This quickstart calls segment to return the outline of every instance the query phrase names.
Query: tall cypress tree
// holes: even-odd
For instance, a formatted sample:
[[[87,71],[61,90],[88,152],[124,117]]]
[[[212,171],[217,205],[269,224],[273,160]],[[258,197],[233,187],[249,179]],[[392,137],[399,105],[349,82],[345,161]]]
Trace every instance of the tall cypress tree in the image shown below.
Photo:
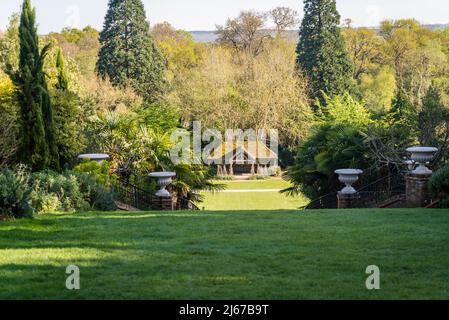
[[[56,66],[58,73],[58,82],[56,86],[58,90],[59,89],[63,91],[67,91],[68,89],[68,81],[67,74],[65,69],[63,57],[62,52],[63,51],[59,48],[56,61]]]
[[[105,18],[104,27],[100,35],[101,48],[97,64],[97,72],[104,78],[109,78],[112,84],[119,87],[124,87],[129,85],[148,102],[153,102],[157,100],[161,92],[164,82],[163,78],[165,67],[165,62],[160,52],[155,45],[149,29],[149,25],[146,19],[145,9],[141,0],[109,0],[109,8]]]
[[[56,127],[54,121],[54,112],[52,103],[49,92],[47,83],[44,75],[41,78],[42,102],[42,110],[45,128],[45,136],[49,151],[49,168],[50,168],[56,171],[60,171],[60,164],[59,153],[56,135]]]
[[[309,78],[311,89],[311,99],[318,98],[321,103],[325,103],[324,95],[334,96],[350,90],[352,81],[352,63],[348,56],[343,38],[339,27],[340,21],[340,16],[337,10],[335,0],[304,0],[304,10],[305,14],[299,33],[300,38],[297,50],[297,60],[298,66],[305,74]]]
[[[85,139],[81,133],[78,121],[82,111],[78,95],[70,90],[70,85],[67,71],[65,65],[65,61],[60,47],[56,59],[57,77],[58,81],[54,88],[50,89],[55,122],[56,139],[56,143],[60,155],[59,158],[61,168],[67,167],[75,164],[74,161],[79,153],[84,147]]]
[[[22,7],[19,30],[20,49],[19,58],[19,68],[17,72],[12,75],[15,83],[20,88],[19,93],[21,120],[21,141],[20,158],[21,162],[28,164],[35,170],[41,170],[49,167],[50,161],[50,154],[45,131],[44,118],[42,110],[42,104],[46,101],[45,94],[45,89],[42,85],[45,81],[43,70],[43,61],[50,46],[46,46],[40,53],[39,48],[37,32],[35,21],[35,9],[32,8],[29,0],[24,0]]]

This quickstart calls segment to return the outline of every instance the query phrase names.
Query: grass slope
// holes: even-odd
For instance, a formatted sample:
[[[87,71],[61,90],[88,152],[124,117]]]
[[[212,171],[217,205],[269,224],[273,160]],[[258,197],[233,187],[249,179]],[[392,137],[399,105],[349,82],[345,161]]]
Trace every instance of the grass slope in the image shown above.
[[[128,214],[124,213],[45,215],[32,220],[0,222],[0,299],[77,299],[82,298],[187,299],[338,299],[449,298],[449,212],[432,210],[356,210],[352,211],[287,212],[147,213]],[[368,291],[365,287],[365,268],[373,263],[381,268],[381,291]],[[81,267],[81,290],[74,292],[65,289],[65,268],[72,264]]]

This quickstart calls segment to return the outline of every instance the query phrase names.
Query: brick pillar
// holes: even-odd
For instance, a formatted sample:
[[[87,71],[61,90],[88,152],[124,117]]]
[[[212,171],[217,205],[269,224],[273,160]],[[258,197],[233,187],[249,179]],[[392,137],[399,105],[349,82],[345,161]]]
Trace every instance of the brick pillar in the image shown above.
[[[417,208],[424,207],[431,203],[431,198],[428,189],[428,183],[431,175],[422,175],[408,174],[406,177],[406,202],[408,207],[413,208]]]
[[[356,203],[359,197],[359,195],[358,193],[352,194],[346,194],[339,192],[337,198],[338,196],[338,208],[341,209],[355,208],[356,207]]]
[[[174,204],[174,200],[172,196],[170,197],[155,197],[157,196],[153,197],[153,204],[152,208],[153,210],[170,211],[174,211],[175,207]]]

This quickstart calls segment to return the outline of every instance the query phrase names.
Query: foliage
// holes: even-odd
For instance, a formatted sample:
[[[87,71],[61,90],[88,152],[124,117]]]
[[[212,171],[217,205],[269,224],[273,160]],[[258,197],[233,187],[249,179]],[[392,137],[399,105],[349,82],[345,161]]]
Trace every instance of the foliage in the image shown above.
[[[94,179],[101,185],[108,188],[112,188],[116,182],[117,178],[115,175],[111,175],[111,164],[107,161],[103,161],[101,165],[94,161],[87,161],[81,163],[74,168],[72,172],[80,174],[85,174],[90,175]]]
[[[441,207],[449,208],[449,165],[445,165],[432,175],[429,182],[429,190],[432,195],[437,199],[441,201]]]
[[[306,80],[296,71],[294,45],[279,38],[277,41],[267,45],[265,50],[257,56],[245,56],[235,60],[231,50],[223,48],[211,47],[204,51],[202,62],[198,67],[181,75],[173,93],[168,97],[169,101],[183,112],[183,124],[189,124],[194,120],[202,122],[204,128],[216,128],[221,131],[230,128],[242,128],[267,129],[274,128],[279,129],[280,140],[284,145],[294,144],[307,135],[311,114],[306,91]]]
[[[298,58],[297,60],[298,66],[310,80],[311,94],[312,99],[317,98],[322,104],[325,101],[323,93],[332,97],[346,91],[350,90],[352,86],[352,78],[353,66],[348,56],[344,41],[339,27],[340,21],[340,16],[337,10],[335,0],[304,0],[304,11],[305,15],[300,30],[299,43],[297,49]]]
[[[19,63],[19,22],[20,18],[19,14],[13,13],[10,18],[9,26],[4,34],[0,34],[0,70],[8,69],[11,73],[17,71]]]
[[[448,146],[449,134],[449,108],[442,103],[441,92],[436,86],[431,86],[423,100],[423,108],[418,117],[419,135],[418,139],[423,145],[440,147],[441,151],[445,152]]]
[[[30,174],[27,168],[19,165],[15,170],[5,169],[0,172],[0,214],[17,218],[28,218],[32,217],[34,211],[31,205],[31,196],[32,190],[29,184],[30,178]]]
[[[159,50],[155,45],[149,30],[149,26],[146,20],[145,12],[143,4],[141,0],[110,0],[108,11],[106,15],[103,29],[100,35],[100,39],[101,47],[97,64],[97,70],[99,75],[104,79],[109,78],[112,84],[121,88],[130,86],[149,103],[155,102],[159,99],[164,82],[165,63]]]
[[[143,104],[142,100],[131,88],[121,89],[113,86],[110,81],[95,77],[85,78],[81,80],[81,88],[79,96],[80,96],[82,107],[87,118],[95,115],[98,113],[104,113],[110,111],[118,111],[122,112],[128,110],[137,110],[141,108]]]
[[[281,36],[283,32],[289,29],[296,27],[299,23],[298,12],[290,8],[286,7],[277,7],[272,9],[269,13],[276,27],[277,36]]]
[[[319,197],[335,191],[339,185],[334,173],[335,170],[348,167],[364,169],[370,166],[370,160],[368,154],[369,150],[368,146],[364,143],[365,135],[359,129],[349,124],[338,123],[334,124],[330,123],[316,126],[311,136],[298,149],[295,165],[291,167],[286,171],[285,175],[291,182],[294,187],[284,190],[293,194],[301,192],[311,199],[315,199]]]
[[[56,211],[62,211],[71,212],[79,210],[89,210],[89,205],[85,200],[85,196],[82,192],[77,177],[73,174],[67,171],[62,174],[60,174],[50,171],[41,171],[43,172],[34,173],[32,177],[32,184],[33,192],[32,196],[33,202],[33,206],[37,211],[38,213]]]
[[[0,169],[13,162],[19,146],[19,106],[17,96],[17,89],[8,76],[4,74],[0,71],[0,113],[2,117],[0,124]]]
[[[217,42],[223,45],[225,45],[245,54],[255,56],[261,53],[264,47],[264,41],[270,37],[266,30],[264,30],[266,19],[266,15],[262,13],[253,11],[242,11],[237,18],[227,20],[225,26],[217,26],[216,34],[218,35]]]
[[[384,39],[377,34],[375,30],[364,28],[353,28],[349,27],[343,29],[342,33],[344,37],[348,52],[354,66],[353,71],[353,77],[357,80],[361,80],[362,75],[370,75],[377,72],[380,64],[385,61]]]
[[[57,46],[61,48],[66,59],[66,60],[73,61],[82,76],[89,78],[95,75],[96,64],[99,50],[100,49],[99,36],[99,32],[91,27],[88,26],[81,30],[74,28],[65,28],[59,33],[52,32],[48,36],[49,41],[54,40],[56,41]],[[72,86],[73,91],[73,83],[75,79],[70,79]]]
[[[347,124],[360,129],[366,128],[372,121],[371,119],[371,115],[365,107],[353,98],[350,94],[346,92],[342,95],[335,96],[331,98],[326,95],[324,96],[325,102],[324,107],[318,104],[320,112],[321,120],[322,121],[330,123],[338,123]]]
[[[384,114],[389,112],[391,108],[392,102],[395,96],[396,88],[396,82],[394,72],[388,67],[384,67],[373,74],[362,74],[360,78],[360,88],[365,103],[368,109],[372,112],[378,114]]]
[[[182,164],[174,167],[174,171],[176,172],[176,180],[172,183],[171,187],[178,196],[184,197],[195,202],[203,202],[204,196],[199,192],[203,191],[214,192],[225,189],[224,185],[215,183],[211,180],[214,178],[207,167],[200,165],[190,165]]]
[[[171,146],[170,137],[171,131],[163,132],[158,132],[152,129],[150,124],[142,123],[138,114],[129,111],[123,112],[114,111],[103,114],[99,114],[93,118],[91,123],[92,133],[95,138],[98,149],[111,155],[112,159],[112,166],[122,179],[128,180],[134,174],[146,176],[150,172],[169,163],[168,152]]]
[[[83,133],[83,125],[88,121],[82,117],[84,117],[80,99],[74,92],[55,89],[51,91],[51,96],[54,112],[54,117],[56,136],[56,142],[60,155],[60,168],[71,168],[75,163],[77,156],[84,150],[87,143],[86,137]]]
[[[196,66],[200,63],[202,49],[200,45],[194,42],[192,35],[182,30],[177,30],[170,25],[168,22],[153,25],[151,32],[167,63],[168,75],[169,80],[176,76],[180,72],[187,70]]]
[[[47,54],[50,46],[46,45],[39,53],[39,43],[36,26],[35,17],[35,10],[31,8],[30,0],[24,0],[20,22],[19,32],[20,44],[19,68],[17,72],[12,73],[14,82],[19,89],[19,98],[21,109],[21,145],[20,160],[25,163],[30,165],[33,170],[39,170],[51,167],[59,170],[59,156],[55,140],[55,136],[52,109],[51,103],[43,70],[44,59]]]
[[[56,63],[56,67],[58,71],[58,82],[56,86],[56,88],[60,90],[66,91],[70,88],[68,88],[69,82],[68,80],[63,58],[62,51],[63,50],[59,49],[57,55]]]
[[[96,174],[89,174],[75,173],[79,182],[81,192],[83,193],[85,199],[90,206],[91,209],[103,211],[113,211],[118,210],[114,200],[114,193],[112,189],[104,185]]]

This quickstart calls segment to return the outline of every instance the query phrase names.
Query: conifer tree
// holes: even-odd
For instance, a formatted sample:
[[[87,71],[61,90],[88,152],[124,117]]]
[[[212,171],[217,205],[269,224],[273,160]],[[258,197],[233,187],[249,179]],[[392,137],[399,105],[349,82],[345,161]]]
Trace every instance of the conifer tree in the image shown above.
[[[19,30],[20,49],[19,56],[19,70],[11,76],[19,89],[19,95],[21,119],[21,144],[19,157],[21,162],[30,165],[33,170],[40,170],[48,168],[50,161],[50,152],[46,137],[45,123],[42,105],[47,102],[45,88],[45,80],[43,70],[43,63],[44,58],[48,52],[50,46],[46,46],[40,53],[35,18],[35,9],[31,7],[30,0],[24,0],[22,7]]]
[[[97,72],[104,78],[109,78],[112,84],[119,87],[125,87],[129,85],[148,102],[153,102],[157,100],[161,92],[164,81],[165,62],[160,52],[156,47],[150,32],[149,25],[146,19],[145,9],[141,0],[110,0],[108,11],[106,15],[103,30],[100,35],[101,48],[97,64]]]
[[[59,159],[61,168],[69,167],[75,164],[76,157],[84,147],[85,139],[81,132],[79,121],[82,110],[80,106],[80,99],[77,94],[71,91],[68,74],[65,65],[64,58],[60,47],[56,59],[57,77],[58,81],[55,86],[50,91],[54,110],[55,128],[57,133],[56,138],[56,143],[60,155]]]
[[[67,74],[65,69],[63,57],[62,52],[63,51],[59,48],[57,56],[56,65],[56,66],[58,73],[58,82],[56,86],[56,88],[65,91],[69,90],[68,89],[68,81]]]
[[[348,56],[343,38],[339,27],[340,21],[340,16],[337,10],[335,0],[304,0],[304,11],[305,15],[300,30],[300,37],[297,49],[297,60],[298,66],[305,74],[309,78],[311,90],[311,98],[314,99],[318,98],[322,105],[325,103],[324,95],[331,97],[341,94],[351,89],[352,79],[352,63]]]

